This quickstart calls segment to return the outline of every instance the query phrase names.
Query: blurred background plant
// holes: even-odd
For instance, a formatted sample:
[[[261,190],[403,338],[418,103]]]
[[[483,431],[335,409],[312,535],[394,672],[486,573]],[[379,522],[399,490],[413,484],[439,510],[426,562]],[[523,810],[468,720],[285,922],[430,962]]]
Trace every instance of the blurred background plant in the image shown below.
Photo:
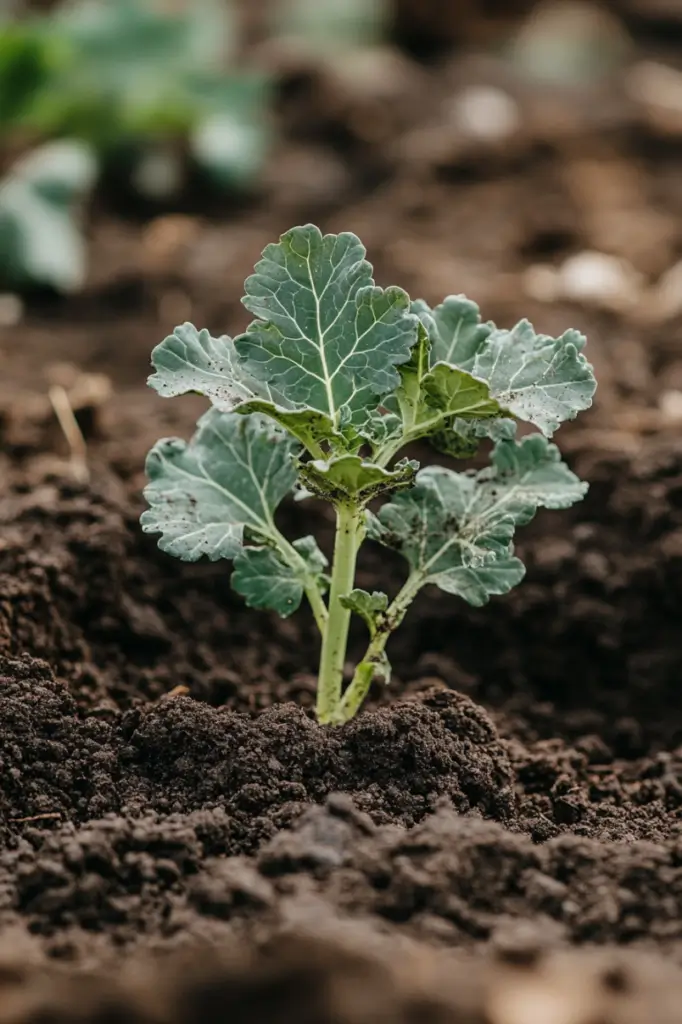
[[[4,0],[0,22],[0,291],[36,296],[35,285],[97,301],[114,278],[137,283],[142,306],[151,293],[166,317],[196,303],[219,316],[230,316],[232,285],[253,262],[254,246],[296,221],[316,219],[333,229],[350,220],[397,279],[414,281],[415,292],[470,291],[479,301],[512,306],[520,293],[547,307],[558,301],[584,302],[603,311],[676,309],[673,285],[657,286],[662,273],[675,270],[682,243],[665,207],[675,208],[676,147],[682,134],[681,0],[290,0]]]
[[[79,234],[77,209],[103,170],[113,170],[126,185],[148,199],[161,203],[174,200],[182,191],[193,168],[205,176],[207,184],[228,189],[245,189],[262,166],[268,141],[266,77],[237,64],[240,41],[234,8],[224,0],[187,0],[181,4],[161,4],[148,0],[73,0],[46,14],[0,23],[0,119],[5,161],[14,150],[23,154],[8,167],[0,191],[0,232],[3,274],[11,282],[33,279],[64,289],[78,288],[85,276],[84,254]]]
[[[160,208],[172,208],[192,186],[213,194],[246,195],[254,191],[269,150],[272,133],[272,68],[245,58],[244,8],[230,0],[64,0],[37,11],[34,4],[0,18],[0,281],[10,288],[38,282],[66,292],[80,289],[86,277],[86,250],[82,235],[82,210],[95,185],[104,178],[116,188]],[[265,11],[261,24],[268,39],[276,39],[281,50],[314,57],[355,51],[382,41],[390,13],[388,0],[278,0]]]

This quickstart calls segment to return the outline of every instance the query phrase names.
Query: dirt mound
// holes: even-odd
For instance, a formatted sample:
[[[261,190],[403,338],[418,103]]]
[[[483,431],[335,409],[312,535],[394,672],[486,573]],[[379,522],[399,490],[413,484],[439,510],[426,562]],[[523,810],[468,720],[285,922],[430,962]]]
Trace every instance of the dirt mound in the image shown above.
[[[167,945],[207,935],[260,934],[313,903],[325,917],[363,917],[435,945],[473,948],[492,940],[511,918],[551,924],[552,940],[635,943],[679,954],[682,751],[675,744],[678,726],[672,695],[679,565],[673,545],[680,528],[676,495],[682,468],[676,448],[636,461],[606,459],[595,469],[592,496],[558,535],[540,518],[523,541],[529,577],[516,593],[479,613],[429,595],[413,612],[393,654],[399,679],[391,694],[376,692],[374,706],[339,731],[319,728],[307,710],[315,652],[306,615],[285,622],[241,608],[216,567],[184,566],[162,555],[138,533],[136,490],[103,467],[91,493],[48,474],[41,488],[25,489],[23,468],[3,500],[1,635],[6,653],[0,667],[0,805],[4,845],[0,866],[3,922],[40,937],[47,952],[79,960],[136,944]],[[365,587],[396,567],[370,556],[362,568]],[[652,652],[651,674],[645,674],[644,651]],[[634,553],[629,539],[635,530],[641,542]],[[168,694],[187,685],[192,697]],[[277,699],[304,694],[299,704]]]

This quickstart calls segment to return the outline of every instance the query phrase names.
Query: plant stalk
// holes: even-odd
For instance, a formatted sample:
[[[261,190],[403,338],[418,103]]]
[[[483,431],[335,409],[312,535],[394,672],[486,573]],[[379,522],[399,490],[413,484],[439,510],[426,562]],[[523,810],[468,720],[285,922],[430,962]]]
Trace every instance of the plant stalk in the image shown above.
[[[386,612],[384,622],[372,638],[363,658],[357,666],[352,680],[339,704],[339,715],[342,722],[350,721],[356,714],[366,697],[374,677],[376,668],[381,662],[389,638],[402,622],[409,607],[423,583],[423,577],[419,572],[410,576]]]
[[[344,720],[340,715],[341,695],[351,612],[342,605],[340,599],[353,589],[357,556],[363,533],[363,510],[355,505],[340,504],[337,508],[336,535],[328,607],[328,617],[323,634],[318,683],[316,714],[320,724],[339,724]]]

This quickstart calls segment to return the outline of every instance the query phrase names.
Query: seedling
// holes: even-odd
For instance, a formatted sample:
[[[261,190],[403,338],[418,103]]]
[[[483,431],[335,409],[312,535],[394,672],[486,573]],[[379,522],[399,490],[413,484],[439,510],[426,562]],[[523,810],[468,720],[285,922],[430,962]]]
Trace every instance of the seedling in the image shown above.
[[[433,310],[398,287],[376,288],[361,240],[351,233],[325,236],[313,225],[294,228],[268,247],[245,285],[244,305],[257,319],[234,340],[185,323],[153,350],[150,385],[165,397],[198,391],[214,405],[199,421],[193,440],[161,439],[148,454],[146,498],[150,507],[141,517],[144,531],[159,534],[161,549],[182,559],[234,559],[233,586],[251,606],[290,615],[307,597],[322,638],[316,715],[323,724],[341,724],[357,714],[373,679],[390,680],[386,644],[419,591],[430,583],[479,607],[519,583],[525,571],[512,546],[515,527],[529,522],[539,507],[563,509],[584,497],[586,486],[566,466],[549,438],[561,423],[589,406],[597,384],[582,351],[586,339],[573,329],[556,339],[536,333],[527,320],[506,331],[481,321],[478,307],[463,296],[451,296]],[[312,535],[291,542],[281,534],[274,515],[283,497],[319,497],[335,508],[336,536],[331,568]],[[382,592],[369,593],[354,587],[358,550],[366,537],[400,553],[408,563],[407,581],[393,598]],[[424,468],[399,453],[412,442],[427,438],[442,452],[459,457],[472,455],[483,437],[494,440],[490,466],[478,472],[458,472],[437,465]],[[351,613],[362,617],[369,631],[368,648],[344,692],[344,668]],[[541,431],[515,441],[518,419]]]

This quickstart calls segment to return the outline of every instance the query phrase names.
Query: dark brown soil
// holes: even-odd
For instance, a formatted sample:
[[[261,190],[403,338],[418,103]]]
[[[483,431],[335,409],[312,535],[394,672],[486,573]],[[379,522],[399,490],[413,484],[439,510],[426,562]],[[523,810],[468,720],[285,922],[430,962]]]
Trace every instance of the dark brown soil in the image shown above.
[[[85,293],[68,300],[31,296],[23,320],[0,337],[0,923],[0,1023],[242,1021],[359,1024],[382,1021],[483,1024],[672,1024],[682,1017],[682,642],[682,424],[659,399],[682,386],[682,309],[658,315],[651,299],[657,279],[682,253],[679,139],[663,136],[615,90],[607,106],[572,95],[573,129],[558,133],[556,107],[541,115],[521,89],[525,128],[509,146],[466,146],[457,138],[424,154],[417,130],[446,131],[440,108],[461,81],[500,81],[500,68],[470,57],[425,66],[396,51],[377,82],[358,85],[333,70],[287,64],[281,74],[281,143],[262,193],[239,210],[196,212],[144,222],[102,195],[92,221],[92,277]],[[569,512],[541,514],[519,539],[528,577],[514,593],[475,611],[437,592],[421,595],[390,650],[396,678],[353,723],[330,732],[312,719],[318,637],[305,610],[286,621],[246,609],[230,588],[228,566],[176,563],[139,531],[144,452],[162,434],[189,434],[202,401],[164,402],[144,388],[151,346],[186,317],[219,331],[242,326],[241,283],[263,245],[292,223],[310,219],[362,234],[383,283],[395,280],[430,299],[465,290],[502,323],[528,315],[543,329],[584,328],[601,384],[596,408],[557,438],[571,463],[592,485],[586,502]],[[639,303],[618,310],[531,297],[524,274],[531,263],[556,263],[584,249],[604,249],[628,259],[646,280]],[[90,481],[79,484],[44,393],[66,360],[96,396],[75,404],[87,440]],[[419,56],[437,57],[432,26],[449,5],[401,3],[396,38]],[[515,6],[471,4],[447,43],[495,38]],[[295,535],[314,532],[328,550],[332,526],[324,509],[297,505],[282,512]],[[359,585],[397,588],[402,567],[369,548],[360,566]],[[635,3],[626,6],[630,25],[646,22],[642,56],[656,45],[655,20]],[[107,402],[89,377],[106,373],[114,393]]]

